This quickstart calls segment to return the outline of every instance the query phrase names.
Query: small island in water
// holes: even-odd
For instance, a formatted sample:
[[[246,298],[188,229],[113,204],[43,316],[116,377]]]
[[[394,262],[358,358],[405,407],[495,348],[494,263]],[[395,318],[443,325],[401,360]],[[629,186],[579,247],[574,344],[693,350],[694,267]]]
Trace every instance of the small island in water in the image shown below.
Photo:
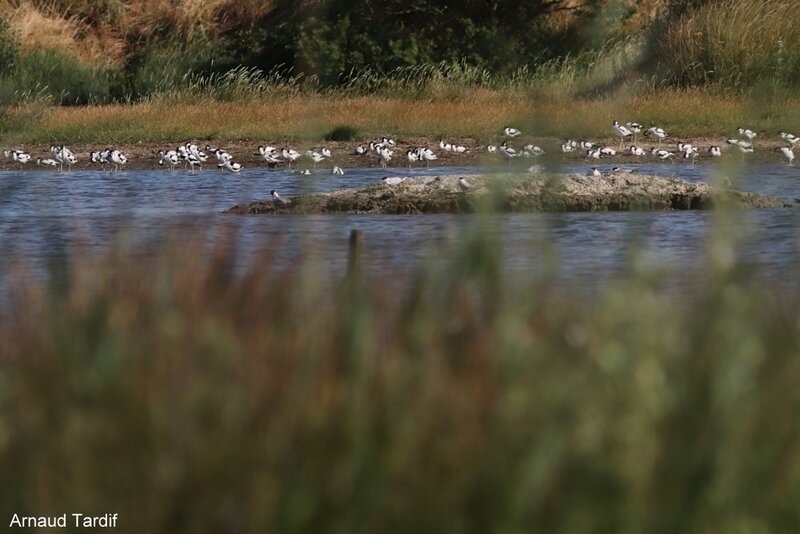
[[[236,214],[293,214],[340,213],[359,214],[468,213],[482,211],[513,212],[630,211],[701,210],[722,206],[753,208],[785,208],[793,205],[783,199],[734,190],[728,186],[630,173],[595,176],[568,174],[547,174],[520,176],[501,175],[397,176],[384,178],[380,184],[360,189],[344,189],[331,192],[306,194],[282,201],[262,200],[231,207],[225,212]]]

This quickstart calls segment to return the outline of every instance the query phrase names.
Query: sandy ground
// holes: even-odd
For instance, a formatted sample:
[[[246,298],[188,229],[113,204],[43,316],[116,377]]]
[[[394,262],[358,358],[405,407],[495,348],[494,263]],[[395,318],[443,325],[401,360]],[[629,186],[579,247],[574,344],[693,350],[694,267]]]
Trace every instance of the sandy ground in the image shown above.
[[[389,166],[400,170],[408,167],[405,154],[408,149],[424,146],[432,148],[439,158],[435,166],[470,166],[495,163],[499,165],[505,165],[500,154],[488,154],[484,146],[469,138],[447,139],[452,143],[462,145],[469,149],[467,153],[455,154],[439,149],[438,139],[414,137],[397,139],[394,157]],[[583,150],[567,153],[560,153],[561,139],[551,138],[517,138],[509,141],[510,146],[518,148],[530,143],[539,146],[547,153],[539,158],[517,158],[514,164],[521,167],[554,160],[586,163],[587,167],[612,164],[637,163],[656,160],[653,156],[638,157],[623,155],[605,157],[600,160],[587,159]],[[309,148],[324,146],[332,150],[334,156],[319,164],[317,168],[331,168],[335,165],[345,168],[366,167],[379,167],[378,157],[371,154],[358,156],[353,152],[358,143],[367,146],[372,139],[363,139],[358,141],[294,144],[288,145],[301,152]],[[158,169],[158,150],[174,149],[175,145],[147,143],[118,146],[128,158],[127,169]],[[268,168],[266,163],[257,152],[258,143],[241,141],[220,143],[205,141],[194,141],[201,149],[208,145],[224,148],[245,168]],[[743,156],[750,159],[782,161],[782,156],[774,151],[775,147],[786,145],[778,139],[755,140],[756,153]],[[701,150],[697,162],[710,159],[705,150],[713,144],[719,145],[726,154],[742,158],[737,149],[727,144],[725,138],[687,139]],[[80,160],[72,169],[97,169],[101,166],[89,162],[89,152],[107,147],[83,145],[68,145]],[[35,159],[49,157],[49,145],[29,145],[2,147],[27,150],[34,160],[24,167],[28,169],[52,169],[35,165]],[[312,162],[306,158],[301,158],[294,167],[302,169],[311,168]],[[662,147],[677,152],[676,145],[679,139],[663,141]],[[616,149],[620,144],[613,140],[591,140]],[[1,169],[14,170],[20,167],[9,161],[3,161]],[[649,151],[656,143],[638,141],[637,145]],[[216,164],[215,158],[211,156],[204,167],[213,169]],[[675,157],[676,163],[689,164],[680,157]],[[279,148],[287,145],[276,143],[264,143]]]

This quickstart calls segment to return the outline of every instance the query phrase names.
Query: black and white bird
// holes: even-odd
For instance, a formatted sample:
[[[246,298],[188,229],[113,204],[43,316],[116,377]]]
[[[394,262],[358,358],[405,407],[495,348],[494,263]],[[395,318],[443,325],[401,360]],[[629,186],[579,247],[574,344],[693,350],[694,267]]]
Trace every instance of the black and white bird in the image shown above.
[[[780,138],[791,146],[793,146],[799,142],[800,142],[800,137],[790,133],[784,132],[780,132]]]
[[[631,155],[640,157],[646,155],[646,151],[642,148],[635,145],[631,145],[629,148],[629,152]]]
[[[340,167],[338,166],[334,166],[332,170],[332,174],[335,175],[343,176],[345,174],[344,170]]]
[[[612,130],[615,135],[619,137],[620,141],[619,149],[622,150],[623,143],[625,138],[633,135],[633,132],[629,130],[626,126],[620,124],[619,121],[615,120],[612,126]]]
[[[412,169],[412,164],[417,162],[421,159],[418,150],[419,149],[409,149],[406,153],[409,169]]]
[[[584,150],[591,150],[597,148],[598,144],[588,141],[585,140],[580,142],[579,146]]]
[[[519,153],[514,149],[508,146],[507,142],[503,142],[500,146],[499,149],[504,158],[509,162],[514,158],[519,157]]]
[[[128,162],[128,158],[120,151],[117,149],[112,149],[107,159],[114,165],[116,171],[118,171]]]
[[[283,147],[281,154],[283,158],[287,163],[287,167],[291,168],[292,163],[301,157],[301,154],[295,150],[287,147]]]
[[[227,159],[217,164],[217,167],[222,170],[226,170],[233,173],[237,173],[241,171],[242,165],[237,162],[232,161],[232,159]]]
[[[610,147],[603,147],[599,149],[602,156],[614,156],[618,153],[617,152],[616,150]]]
[[[282,198],[276,190],[271,190],[270,193],[272,200],[273,204],[277,205],[284,206],[291,204],[291,200]]]
[[[571,139],[566,139],[565,142],[561,144],[561,151],[564,153],[571,152],[575,151],[578,147],[578,143],[575,141]]]
[[[593,167],[588,171],[587,176],[596,177],[602,177],[602,173],[595,167]]]
[[[305,156],[311,159],[313,163],[313,167],[316,169],[317,164],[323,161],[326,157],[321,153],[314,150],[308,150],[305,152]]]
[[[714,157],[721,157],[722,153],[722,151],[720,147],[716,145],[713,145],[708,148],[708,152],[709,156]]]
[[[169,165],[172,171],[178,165],[179,161],[178,153],[174,150],[167,150],[169,151],[160,150],[158,153],[159,160],[158,162],[158,166]]]
[[[497,152],[497,146],[495,145],[490,145],[486,146],[486,151],[491,154],[493,154]]]
[[[354,152],[355,155],[363,155],[367,153],[367,149],[361,144],[360,144],[355,147]]]
[[[746,137],[750,142],[757,137],[758,134],[754,131],[750,129],[740,127],[740,128],[736,129],[739,134],[740,135]]]
[[[473,188],[473,185],[463,177],[459,177],[458,184],[461,189],[465,191],[469,190]]]
[[[656,126],[649,128],[645,133],[646,136],[655,136],[658,140],[658,146],[660,149],[662,140],[668,136],[667,132],[661,128]]]
[[[742,154],[749,153],[755,152],[752,143],[743,140],[735,139],[727,139],[727,143],[732,145],[736,147]]]
[[[781,153],[788,162],[792,166],[795,156],[791,147],[778,147],[774,151]]]
[[[378,152],[379,163],[382,168],[386,168],[391,160],[394,152],[389,149],[384,147],[379,149]]]
[[[265,160],[269,167],[273,167],[278,164],[282,161],[278,153],[276,148],[271,146],[259,146],[258,151],[259,155]]]
[[[534,157],[538,157],[544,154],[544,150],[538,146],[531,144],[529,144],[524,146],[521,152],[521,156],[528,158]]]
[[[506,126],[503,130],[503,134],[504,136],[513,138],[518,136],[521,135],[521,131],[515,128],[508,126]]]
[[[438,157],[430,148],[424,147],[418,149],[418,154],[421,161],[425,161],[426,168],[428,167],[431,161],[435,161],[438,160]]]
[[[58,162],[55,160],[51,158],[47,158],[41,159],[41,158],[36,160],[37,165],[42,166],[49,166],[53,167],[58,166]]]
[[[626,122],[626,126],[631,133],[632,131],[633,137],[633,142],[635,145],[636,141],[637,135],[641,133],[644,127],[640,124],[635,122]]]
[[[667,159],[672,158],[676,155],[670,151],[654,148],[650,151],[652,155],[662,160],[666,160]]]
[[[31,161],[31,156],[27,153],[23,151],[15,150],[5,150],[4,154],[6,158],[21,166]]]
[[[404,181],[405,181],[405,177],[385,177],[381,179],[381,180],[383,184],[389,186],[393,186],[398,185]]]

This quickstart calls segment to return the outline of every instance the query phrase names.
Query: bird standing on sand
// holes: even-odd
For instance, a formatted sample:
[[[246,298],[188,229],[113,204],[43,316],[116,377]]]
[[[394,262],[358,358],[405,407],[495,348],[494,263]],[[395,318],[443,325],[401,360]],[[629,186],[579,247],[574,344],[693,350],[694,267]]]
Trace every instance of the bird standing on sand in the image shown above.
[[[737,132],[741,135],[745,137],[751,142],[758,134],[754,131],[750,129],[742,128],[741,127],[737,129]]]
[[[270,192],[273,204],[283,206],[285,206],[291,203],[291,200],[282,198],[276,190],[272,190]]]
[[[656,126],[653,126],[646,131],[644,135],[648,136],[652,135],[658,139],[658,146],[660,149],[662,140],[668,136],[667,132],[661,128]]]
[[[459,177],[458,184],[461,189],[465,191],[469,190],[473,188],[473,185],[469,182],[463,177]]]
[[[776,152],[780,152],[788,161],[788,165],[792,165],[795,158],[792,148],[788,147],[779,147],[775,149]]]

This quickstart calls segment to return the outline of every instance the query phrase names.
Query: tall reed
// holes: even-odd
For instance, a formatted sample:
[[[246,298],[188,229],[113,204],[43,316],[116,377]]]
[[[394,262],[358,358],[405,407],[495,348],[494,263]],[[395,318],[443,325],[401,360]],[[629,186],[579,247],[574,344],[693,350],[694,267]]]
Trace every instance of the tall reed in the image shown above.
[[[707,270],[690,292],[677,295],[655,271],[634,260],[628,273],[592,298],[553,282],[553,273],[513,282],[503,278],[501,245],[480,229],[440,265],[424,268],[411,278],[315,271],[301,261],[288,271],[271,264],[269,249],[242,271],[232,239],[175,241],[154,257],[118,248],[99,258],[75,252],[52,271],[49,285],[19,270],[0,306],[0,516],[119,512],[124,531],[348,532],[593,531],[672,532],[791,531],[798,523],[797,488],[800,483],[800,435],[795,378],[800,372],[799,294],[762,288],[749,271],[729,262],[734,244],[711,235]]]

